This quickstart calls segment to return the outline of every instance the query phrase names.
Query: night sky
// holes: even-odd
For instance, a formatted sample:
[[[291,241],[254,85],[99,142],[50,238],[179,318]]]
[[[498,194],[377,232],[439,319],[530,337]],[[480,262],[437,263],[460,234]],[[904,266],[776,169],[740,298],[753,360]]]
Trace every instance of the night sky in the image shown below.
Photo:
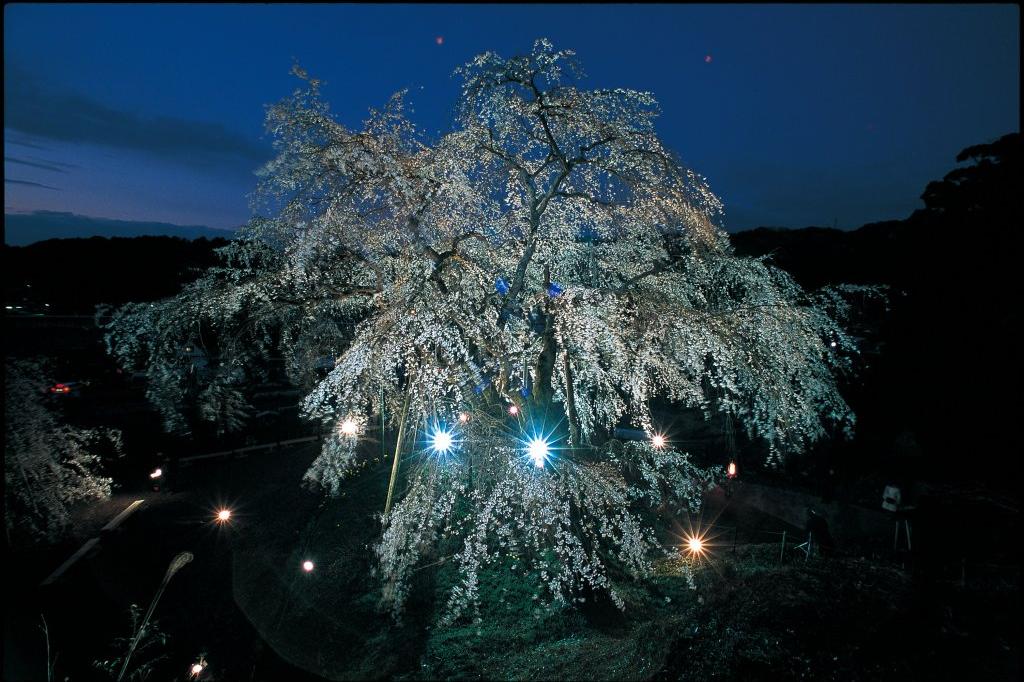
[[[812,6],[580,5],[289,6],[283,5],[6,5],[5,10],[5,214],[55,210],[99,218],[232,228],[246,222],[255,169],[271,155],[270,139],[262,132],[264,106],[290,94],[300,84],[289,72],[295,60],[324,83],[324,93],[341,123],[356,127],[396,89],[410,88],[414,121],[430,135],[449,129],[459,84],[452,70],[487,49],[506,55],[528,52],[535,38],[549,37],[557,49],[575,49],[588,76],[584,87],[622,87],[653,92],[662,105],[659,133],[725,200],[725,227],[836,225],[850,230],[870,221],[903,218],[919,206],[924,185],[949,171],[959,150],[1019,130],[1019,9],[1013,5]]]

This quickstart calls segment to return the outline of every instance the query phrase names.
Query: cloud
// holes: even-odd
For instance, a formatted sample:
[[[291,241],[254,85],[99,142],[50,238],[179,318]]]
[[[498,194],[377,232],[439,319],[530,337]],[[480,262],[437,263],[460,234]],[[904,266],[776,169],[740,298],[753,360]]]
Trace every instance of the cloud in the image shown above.
[[[60,191],[60,188],[55,187],[35,182],[16,179],[8,178],[4,178],[5,184],[14,184],[34,187]]]
[[[191,165],[206,167],[219,164],[244,162],[250,165],[257,165],[269,159],[272,153],[269,147],[218,124],[172,117],[144,117],[114,108],[90,97],[76,92],[43,87],[31,73],[17,65],[7,64],[5,68],[4,127],[33,137],[65,142],[95,144],[144,152],[159,157]],[[39,146],[30,142],[18,141],[26,146]]]
[[[67,169],[76,167],[75,165],[57,162],[50,162],[39,160],[34,160],[22,159],[14,157],[5,156],[5,162],[28,166],[53,172],[64,173],[68,173]]]
[[[131,237],[147,235],[160,235],[181,237],[187,239],[220,237],[230,239],[236,235],[233,231],[217,229],[199,225],[180,225],[158,222],[123,220],[86,216],[68,212],[48,211],[35,211],[31,213],[5,213],[4,219],[5,235],[4,240],[7,245],[22,246],[47,239],[60,238],[85,238],[94,236],[113,237]]]
[[[26,147],[45,151],[47,148],[34,142],[22,135],[9,131],[5,127],[4,142]]]

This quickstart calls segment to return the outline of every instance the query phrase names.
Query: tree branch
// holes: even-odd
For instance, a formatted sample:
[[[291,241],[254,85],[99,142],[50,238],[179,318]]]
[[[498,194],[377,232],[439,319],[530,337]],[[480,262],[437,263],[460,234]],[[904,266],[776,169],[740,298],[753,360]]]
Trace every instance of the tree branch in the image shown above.
[[[615,207],[617,204],[586,194],[577,192],[565,192],[560,191],[555,192],[554,196],[566,198],[573,198],[586,200],[600,205],[606,207]]]

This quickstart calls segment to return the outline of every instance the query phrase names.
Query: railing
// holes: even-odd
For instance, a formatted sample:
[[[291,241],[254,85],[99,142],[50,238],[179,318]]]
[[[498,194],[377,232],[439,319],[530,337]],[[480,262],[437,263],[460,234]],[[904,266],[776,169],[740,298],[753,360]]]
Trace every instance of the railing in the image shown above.
[[[38,328],[70,328],[99,331],[95,321],[95,315],[51,315],[45,314],[23,315],[8,315],[4,317],[12,326]]]
[[[702,539],[715,553],[730,551],[735,554],[739,545],[764,544],[779,544],[778,563],[782,563],[786,558],[787,552],[797,548],[802,543],[808,543],[808,533],[804,531],[784,529],[780,530],[750,529],[716,524],[700,530]],[[801,555],[807,555],[806,551]]]
[[[262,450],[272,451],[287,446],[303,443],[316,441],[323,437],[320,434],[311,436],[271,442],[227,450],[181,458],[177,460],[179,466],[186,467],[197,461],[227,457],[236,456],[248,456],[248,454]]]

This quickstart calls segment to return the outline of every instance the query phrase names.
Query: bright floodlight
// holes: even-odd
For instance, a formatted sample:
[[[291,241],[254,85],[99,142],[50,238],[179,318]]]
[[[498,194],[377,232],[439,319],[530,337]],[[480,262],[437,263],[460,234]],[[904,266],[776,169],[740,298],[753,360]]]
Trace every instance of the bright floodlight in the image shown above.
[[[544,466],[549,454],[549,445],[543,438],[532,438],[527,445],[527,454],[536,467],[541,468]]]
[[[701,537],[695,535],[689,537],[687,540],[687,549],[691,555],[696,556],[703,554],[704,550],[704,543]]]
[[[513,404],[508,409],[509,414],[513,416],[514,416],[518,415],[519,411],[519,410],[518,406]]]
[[[651,438],[651,443],[654,448],[659,449],[663,448],[666,444],[666,440],[664,436],[660,434],[654,434]]]
[[[434,434],[432,440],[432,447],[434,451],[440,454],[446,453],[452,446],[453,442],[452,435],[447,431],[439,428]]]
[[[223,509],[217,512],[217,518],[219,522],[225,522],[229,520],[231,516],[231,511],[227,509]]]
[[[735,477],[737,472],[737,467],[735,462],[730,462],[728,466],[727,473],[730,478]]]
[[[830,347],[835,348],[837,345],[838,344],[834,341],[833,340],[830,344]]]
[[[313,571],[315,566],[313,562],[309,560],[305,560],[302,565],[303,570],[308,573]]]
[[[351,419],[346,419],[341,425],[340,430],[343,435],[351,437],[356,435],[357,431],[357,426],[355,422]]]
[[[149,475],[151,479],[155,479],[161,477],[162,475],[162,470],[161,468],[157,468],[152,472]]]
[[[196,663],[191,666],[191,673],[193,676],[197,676],[203,672],[204,666],[200,663]]]

